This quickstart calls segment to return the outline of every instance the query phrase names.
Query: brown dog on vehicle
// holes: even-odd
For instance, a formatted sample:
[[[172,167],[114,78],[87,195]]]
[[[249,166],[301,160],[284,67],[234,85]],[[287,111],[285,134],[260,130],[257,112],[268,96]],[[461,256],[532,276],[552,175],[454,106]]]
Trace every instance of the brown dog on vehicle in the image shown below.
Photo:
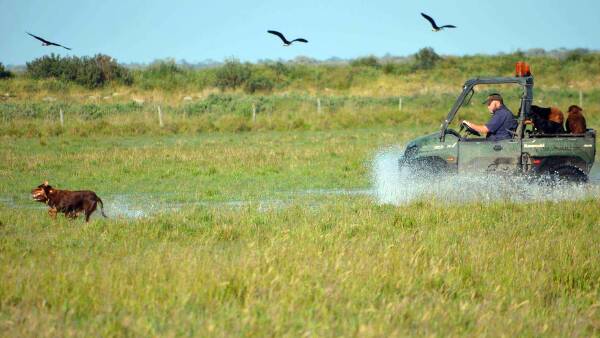
[[[103,201],[92,191],[87,190],[83,191],[73,191],[56,189],[51,186],[46,181],[31,191],[32,197],[36,201],[44,203],[49,206],[48,214],[54,219],[58,212],[63,212],[67,218],[77,218],[80,212],[84,212],[86,222],[88,222],[91,215],[96,209],[99,202],[102,216],[107,217],[103,211]]]
[[[529,119],[531,119],[536,130],[544,134],[561,134],[565,132],[563,127],[564,119],[564,115],[561,110],[556,107],[540,107],[533,104],[531,107]]]
[[[575,134],[583,134],[587,130],[586,121],[582,113],[583,109],[576,105],[571,105],[568,110],[568,117],[566,123],[566,128],[567,132]]]

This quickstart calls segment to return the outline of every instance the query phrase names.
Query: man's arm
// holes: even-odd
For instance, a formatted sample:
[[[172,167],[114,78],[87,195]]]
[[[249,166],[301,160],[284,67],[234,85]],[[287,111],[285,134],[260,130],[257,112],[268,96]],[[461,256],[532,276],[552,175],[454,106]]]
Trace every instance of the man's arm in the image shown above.
[[[464,123],[481,134],[485,134],[489,133],[489,130],[487,126],[485,125],[481,125],[466,121],[464,121]]]

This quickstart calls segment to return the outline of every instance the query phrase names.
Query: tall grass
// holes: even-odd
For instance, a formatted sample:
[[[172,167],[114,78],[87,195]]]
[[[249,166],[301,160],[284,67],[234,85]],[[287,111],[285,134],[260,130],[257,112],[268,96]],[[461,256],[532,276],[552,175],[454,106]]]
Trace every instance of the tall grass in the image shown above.
[[[428,126],[432,129],[437,128],[458,96],[458,92],[430,92],[401,97],[361,96],[316,96],[301,94],[248,95],[239,93],[210,94],[203,99],[180,104],[163,104],[159,102],[124,102],[120,103],[98,102],[83,103],[66,101],[46,102],[10,102],[0,103],[0,136],[44,137],[50,135],[124,135],[159,134],[192,134],[204,132],[233,132],[280,130],[331,130],[357,127],[398,126],[405,128]],[[572,89],[541,89],[535,91],[535,104],[561,107],[565,112],[568,106],[579,103],[579,91]],[[484,107],[478,104],[492,88],[478,92],[472,103],[462,109],[459,118],[474,120],[483,120],[487,118]],[[592,90],[585,93],[584,108],[588,124],[593,127],[597,122],[600,115],[593,113],[600,110],[600,91]],[[520,92],[518,87],[497,86],[493,89],[501,88],[509,106],[516,115],[519,105]],[[158,105],[163,115],[164,128],[159,126],[158,114]],[[60,111],[63,111],[64,126],[60,124]]]
[[[477,75],[511,75],[513,62],[522,55],[445,57],[429,69],[415,68],[412,63],[366,59],[350,65],[272,64],[250,65],[252,79],[269,79],[273,86],[247,95],[244,88],[222,91],[214,87],[218,69],[193,70],[173,64],[156,64],[149,69],[133,71],[133,86],[113,84],[91,90],[56,79],[32,80],[21,74],[0,83],[0,336],[454,336],[600,336],[599,308],[600,290],[600,215],[597,198],[551,202],[469,201],[455,205],[428,195],[399,206],[380,205],[369,195],[335,193],[370,188],[370,161],[379,149],[399,144],[418,135],[436,130],[459,92],[462,81]],[[597,55],[572,55],[567,58],[529,57],[536,77],[535,99],[537,104],[563,107],[577,102],[580,89],[584,94],[584,108],[591,128],[598,124],[600,69]],[[110,219],[94,218],[89,222],[49,219],[43,205],[30,200],[29,190],[47,179],[58,188],[93,189],[104,199]],[[488,91],[481,89],[456,119],[486,120],[487,114],[479,103]],[[510,106],[516,113],[518,90],[498,85]],[[143,218],[122,217],[135,201],[143,205]],[[158,125],[156,106],[163,108],[164,128]],[[58,111],[63,110],[65,125],[60,124]]]
[[[0,327],[8,336],[73,335],[126,336],[130,335],[253,336],[336,336],[479,335],[502,336],[592,336],[600,334],[598,323],[598,291],[600,286],[599,249],[596,239],[600,236],[597,200],[569,204],[537,203],[525,206],[502,202],[486,205],[474,203],[452,208],[433,202],[416,202],[400,208],[375,205],[365,199],[340,197],[317,206],[300,202],[279,210],[257,211],[256,205],[239,209],[201,207],[139,220],[99,220],[86,225],[61,219],[53,223],[42,212],[27,214],[0,207],[2,241],[0,261]]]
[[[325,93],[335,95],[366,95],[371,96],[412,95],[420,89],[454,91],[464,80],[477,76],[512,76],[516,61],[526,61],[530,63],[540,88],[555,87],[573,88],[588,91],[595,88],[600,80],[600,53],[578,54],[574,52],[565,58],[549,56],[526,56],[518,53],[506,55],[486,56],[446,56],[426,66],[420,65],[418,58],[397,60],[369,57],[356,59],[347,64],[277,62],[250,64],[242,64],[235,60],[230,60],[221,66],[195,69],[169,61],[159,61],[145,68],[132,70],[133,86],[123,86],[111,81],[102,88],[91,90],[63,80],[33,80],[25,74],[19,74],[11,79],[0,81],[0,92],[9,92],[28,100],[34,98],[40,99],[47,95],[64,97],[66,89],[73,94],[93,95],[102,97],[112,94],[115,90],[150,97],[157,91],[165,92],[172,96],[201,94],[207,91],[230,88],[250,92],[283,92]],[[260,88],[247,86],[250,82],[260,80],[271,84]],[[234,85],[228,85],[227,81],[239,81]],[[79,95],[67,95],[75,99]]]

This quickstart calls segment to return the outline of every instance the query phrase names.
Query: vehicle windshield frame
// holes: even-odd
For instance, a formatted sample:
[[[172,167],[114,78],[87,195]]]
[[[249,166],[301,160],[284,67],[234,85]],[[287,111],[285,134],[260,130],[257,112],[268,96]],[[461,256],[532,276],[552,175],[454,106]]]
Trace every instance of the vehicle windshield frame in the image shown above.
[[[479,78],[471,79],[465,82],[461,93],[455,102],[441,126],[440,133],[440,142],[444,142],[448,127],[451,123],[460,109],[465,103],[465,101],[475,86],[482,85],[507,84],[516,84],[521,86],[523,90],[519,112],[518,125],[516,133],[518,138],[522,138],[523,123],[528,112],[529,112],[533,98],[533,79],[532,75],[527,77],[501,77]]]

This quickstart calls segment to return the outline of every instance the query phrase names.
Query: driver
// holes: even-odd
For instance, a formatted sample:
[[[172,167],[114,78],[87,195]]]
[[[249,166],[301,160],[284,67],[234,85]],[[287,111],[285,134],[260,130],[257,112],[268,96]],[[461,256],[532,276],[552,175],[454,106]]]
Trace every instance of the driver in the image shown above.
[[[518,123],[512,112],[504,105],[502,96],[498,93],[494,93],[489,95],[487,99],[482,103],[486,104],[492,116],[488,123],[484,125],[481,125],[466,121],[462,122],[481,134],[485,133],[488,140],[492,141],[496,141],[513,138],[511,133],[516,130]]]

